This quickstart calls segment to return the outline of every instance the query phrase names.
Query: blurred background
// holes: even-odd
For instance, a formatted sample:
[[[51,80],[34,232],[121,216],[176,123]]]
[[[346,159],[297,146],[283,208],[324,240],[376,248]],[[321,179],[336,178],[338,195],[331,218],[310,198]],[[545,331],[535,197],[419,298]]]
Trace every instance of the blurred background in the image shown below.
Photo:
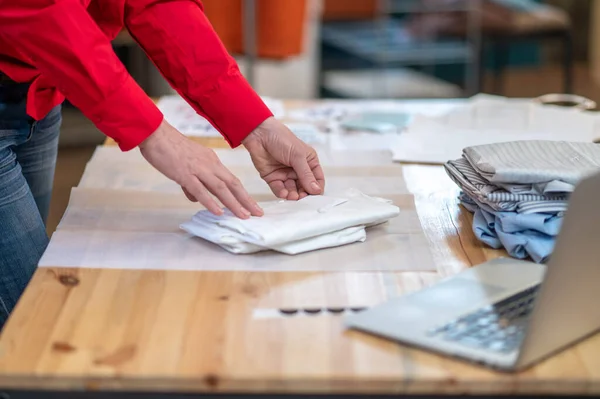
[[[286,99],[337,98],[388,98],[393,99],[466,97],[482,92],[513,97],[532,97],[550,93],[575,93],[600,102],[600,0],[203,0],[206,14],[229,51],[238,61],[242,71],[260,95]],[[72,106],[65,104],[53,210],[48,229],[52,231],[66,204],[71,187],[77,184],[85,165],[95,146],[101,144],[105,137]],[[153,97],[174,93],[125,30],[113,43],[115,51],[138,83]]]

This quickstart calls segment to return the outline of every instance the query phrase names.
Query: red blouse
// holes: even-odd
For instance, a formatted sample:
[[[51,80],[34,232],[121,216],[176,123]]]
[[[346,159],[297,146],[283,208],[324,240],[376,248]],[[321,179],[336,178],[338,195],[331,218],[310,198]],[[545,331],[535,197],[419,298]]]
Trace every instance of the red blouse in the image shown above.
[[[232,147],[238,146],[247,135],[272,114],[242,75],[233,58],[229,55],[205,16],[201,0],[0,0],[0,70],[14,81],[31,83],[27,103],[27,113],[36,120],[43,118],[50,110],[66,98],[77,107],[104,133],[115,140],[124,151],[134,148],[155,131],[163,119],[162,113],[128,73],[113,51],[110,41],[125,27],[179,94],[220,132]]]

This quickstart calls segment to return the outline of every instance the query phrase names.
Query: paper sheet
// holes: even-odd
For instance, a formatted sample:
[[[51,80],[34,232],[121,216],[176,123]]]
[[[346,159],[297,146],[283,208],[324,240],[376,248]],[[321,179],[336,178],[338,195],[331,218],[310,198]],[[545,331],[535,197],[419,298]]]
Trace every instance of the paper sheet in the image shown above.
[[[191,202],[184,195],[164,193],[153,193],[149,194],[135,191],[121,190],[89,189],[77,187],[72,189],[68,206],[56,230],[90,230],[155,232],[166,233],[175,233],[180,231],[179,225],[189,220],[191,216],[203,208],[200,204]],[[260,196],[257,200],[263,200]]]
[[[321,165],[329,167],[369,167],[390,166],[395,168],[399,166],[392,164],[392,157],[389,150],[368,150],[361,148],[357,150],[349,151],[337,151],[325,146],[317,146],[317,151]],[[148,164],[137,149],[126,152],[121,151],[118,147],[102,146],[98,146],[95,150],[89,162],[90,164],[95,163],[102,165],[109,165],[114,163],[118,163],[128,167],[131,163],[144,164]],[[244,167],[253,167],[249,152],[241,147],[236,149],[213,149],[221,161],[227,168]]]
[[[399,136],[395,146],[392,151],[394,160],[400,162],[443,164],[449,160],[461,157],[463,148],[470,146],[527,139],[548,139],[547,134],[529,134],[525,137],[522,133],[508,132],[498,132],[494,134],[465,130],[445,128],[436,122],[429,120],[418,121],[405,133]]]
[[[204,137],[220,137],[221,135],[206,119],[196,113],[196,112],[183,98],[178,95],[162,96],[157,105],[167,121],[182,133],[189,136]],[[282,101],[266,97],[261,97],[267,106],[273,113],[276,118],[282,118],[285,114],[285,108]]]
[[[322,131],[316,126],[314,124],[306,123],[284,123],[299,139],[308,144],[312,144],[325,143],[327,140],[327,134]]]
[[[324,152],[321,159],[326,176],[326,192],[341,191],[350,187],[354,187],[368,195],[381,196],[408,193],[402,175],[402,168],[390,162],[390,155],[375,151],[360,153]],[[164,176],[147,163],[137,151],[123,153],[117,148],[105,148],[99,147],[86,167],[79,186],[85,188],[135,190],[146,192],[181,193],[181,187]],[[272,195],[269,187],[261,178],[251,162],[248,152],[244,150],[218,150],[217,153],[222,161],[241,181],[247,191],[252,195]]]
[[[106,165],[90,164],[86,168],[79,186],[83,188],[92,188],[134,190],[146,192],[182,193],[179,185],[164,176],[150,166],[142,165],[135,165],[124,170],[123,166],[118,164]],[[343,176],[336,173],[328,174],[325,168],[326,178],[326,193],[342,190],[349,187],[354,187],[368,195],[381,196],[408,192],[401,174],[394,176],[370,176],[366,174],[362,176]],[[239,178],[247,192],[252,196],[272,194],[270,188],[260,177],[256,171],[252,169],[231,170]]]
[[[394,161],[403,162],[417,162],[441,164],[461,156],[463,148],[470,146],[520,140],[558,140],[591,142],[600,137],[600,120],[598,116],[581,112],[574,109],[551,106],[543,106],[526,100],[512,100],[490,96],[480,96],[468,105],[458,107],[443,115],[434,117],[419,115],[414,117],[412,123],[404,133],[399,136],[392,149]]]
[[[287,115],[290,119],[316,124],[320,129],[328,132],[325,139],[319,141],[323,146],[332,151],[385,151],[389,152],[398,145],[398,139],[402,132],[411,122],[414,115],[425,115],[435,117],[453,110],[463,104],[463,100],[447,100],[443,101],[427,100],[394,101],[390,100],[368,101],[342,101],[332,100],[314,107],[299,108],[288,111]],[[375,133],[367,125],[377,126],[377,115],[381,115],[380,125],[394,125],[393,128],[385,129]]]
[[[436,269],[428,244],[415,209],[413,197],[409,195],[397,195],[391,198],[401,209],[400,215],[388,223],[368,229],[366,242],[292,256],[269,252],[250,255],[233,255],[215,245],[189,235],[178,228],[182,219],[188,219],[194,212],[190,203],[182,202],[181,197],[166,194],[80,189],[73,189],[71,203],[40,262],[40,267],[79,267],[102,268],[192,270],[302,271],[366,271],[387,270],[432,271]]]
[[[430,117],[433,121],[437,122],[447,128],[465,129],[482,133],[516,132],[523,135],[532,134],[546,134],[552,139],[565,139],[569,136],[571,141],[587,141],[596,134],[597,126],[600,119],[596,114],[582,112],[574,108],[549,105],[542,105],[527,99],[511,99],[503,97],[484,95],[477,95],[470,100],[468,104],[458,107],[443,115]]]
[[[344,119],[359,115],[364,112],[394,112],[410,114],[418,114],[432,116],[441,115],[448,112],[465,103],[464,99],[446,99],[440,100],[424,99],[422,100],[405,100],[401,101],[389,100],[374,100],[362,101],[332,100],[324,101],[316,106],[302,107],[290,110],[286,113],[286,117],[299,121],[310,122],[342,121]]]
[[[329,147],[332,151],[346,152],[347,151],[358,152],[362,150],[365,151],[386,151],[391,153],[392,148],[396,147],[401,134],[395,133],[386,133],[382,134],[357,132],[358,133],[340,133],[330,135],[328,143]]]

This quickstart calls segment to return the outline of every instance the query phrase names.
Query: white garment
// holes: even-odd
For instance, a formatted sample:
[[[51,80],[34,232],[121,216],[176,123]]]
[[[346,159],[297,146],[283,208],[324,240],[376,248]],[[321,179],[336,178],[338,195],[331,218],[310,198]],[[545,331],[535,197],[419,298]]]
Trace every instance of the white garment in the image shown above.
[[[246,242],[239,234],[220,227],[215,224],[200,224],[192,221],[180,225],[186,232],[217,244],[228,251],[235,254],[250,254],[268,250],[272,250],[289,255],[293,255],[318,249],[334,247],[357,242],[364,242],[366,238],[365,226],[360,226],[352,227],[338,231],[275,246],[268,248]]]
[[[272,201],[260,204],[265,213],[262,217],[254,217],[244,220],[237,218],[227,210],[223,216],[216,216],[206,210],[198,212],[190,221],[180,226],[189,233],[214,243],[233,253],[251,253],[269,249],[289,254],[296,254],[322,248],[338,246],[366,240],[365,228],[374,225],[382,223],[399,214],[399,208],[384,199],[368,196],[352,188],[339,196],[309,196],[299,201]]]

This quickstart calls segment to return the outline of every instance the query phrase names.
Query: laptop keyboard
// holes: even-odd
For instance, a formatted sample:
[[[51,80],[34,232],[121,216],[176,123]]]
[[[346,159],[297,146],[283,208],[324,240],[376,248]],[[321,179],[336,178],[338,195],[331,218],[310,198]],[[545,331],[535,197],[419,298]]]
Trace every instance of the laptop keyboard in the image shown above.
[[[518,293],[501,301],[461,317],[428,332],[428,336],[438,336],[446,340],[477,348],[490,350],[502,353],[509,353],[518,349],[522,341],[526,321],[533,307],[534,300],[539,288],[539,285]]]

